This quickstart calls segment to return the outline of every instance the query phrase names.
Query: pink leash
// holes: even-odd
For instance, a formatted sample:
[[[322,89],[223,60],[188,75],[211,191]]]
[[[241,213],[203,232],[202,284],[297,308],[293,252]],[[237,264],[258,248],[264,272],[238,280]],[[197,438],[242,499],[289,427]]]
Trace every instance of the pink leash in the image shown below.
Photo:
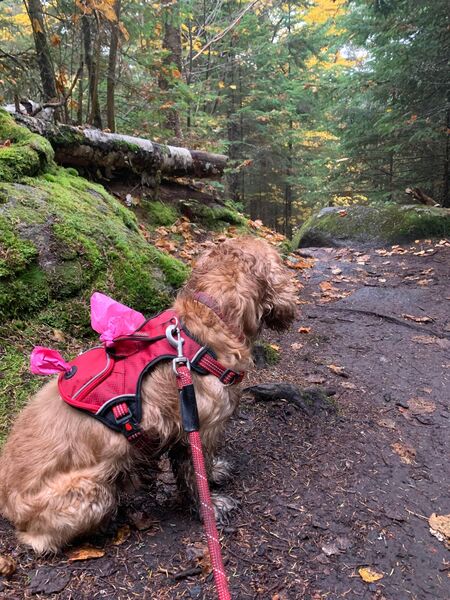
[[[177,347],[178,357],[173,360],[173,368],[177,377],[177,383],[180,395],[180,405],[183,427],[188,434],[198,493],[201,514],[204,525],[218,598],[220,600],[231,600],[230,592],[222,558],[221,549],[213,505],[211,499],[205,465],[201,439],[199,432],[199,421],[194,388],[188,360],[183,354],[182,350],[183,340],[177,325],[167,327],[166,336],[171,344]]]

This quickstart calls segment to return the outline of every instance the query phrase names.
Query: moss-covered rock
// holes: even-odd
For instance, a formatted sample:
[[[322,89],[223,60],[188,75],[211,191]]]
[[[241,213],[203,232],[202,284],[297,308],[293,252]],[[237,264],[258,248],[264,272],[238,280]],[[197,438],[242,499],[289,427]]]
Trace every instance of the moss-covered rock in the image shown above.
[[[231,202],[227,203],[223,206],[218,204],[212,205],[206,205],[194,200],[180,200],[180,206],[182,213],[194,221],[198,222],[208,229],[213,230],[220,230],[232,225],[247,227],[247,219],[235,208]]]
[[[53,165],[54,152],[49,142],[40,136],[33,134],[27,129],[16,124],[12,117],[4,110],[0,108],[0,181],[5,182],[11,182],[20,181],[23,177],[37,175],[46,171]]]
[[[143,200],[143,208],[146,214],[146,219],[151,225],[158,226],[169,226],[174,224],[180,216],[175,207],[166,203],[159,201],[153,201]]]
[[[312,246],[339,246],[349,241],[368,243],[399,243],[417,239],[436,237],[446,237],[450,235],[450,209],[413,205],[383,204],[385,205],[354,206],[343,208],[332,207],[323,209],[310,217],[294,235],[292,243],[293,248]]]
[[[93,289],[100,289],[147,313],[159,310],[168,303],[172,290],[181,285],[186,275],[186,268],[179,262],[155,249],[141,235],[134,215],[101,187],[60,168],[53,173],[37,178],[23,179],[23,183],[0,183],[0,232],[0,320],[20,316],[44,306],[49,301],[68,298],[81,294],[87,295]]]

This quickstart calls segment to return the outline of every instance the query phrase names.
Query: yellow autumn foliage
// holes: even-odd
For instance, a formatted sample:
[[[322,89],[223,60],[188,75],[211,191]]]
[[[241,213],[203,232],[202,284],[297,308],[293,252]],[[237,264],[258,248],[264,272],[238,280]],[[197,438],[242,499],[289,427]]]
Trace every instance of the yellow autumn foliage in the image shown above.
[[[309,25],[320,25],[333,18],[341,14],[345,11],[346,0],[316,0],[311,8],[304,14],[303,20]]]

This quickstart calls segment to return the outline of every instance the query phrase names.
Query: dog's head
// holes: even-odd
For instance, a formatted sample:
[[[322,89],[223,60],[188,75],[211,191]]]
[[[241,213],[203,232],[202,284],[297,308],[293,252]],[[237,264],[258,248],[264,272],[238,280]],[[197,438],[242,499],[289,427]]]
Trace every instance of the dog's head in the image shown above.
[[[227,240],[216,245],[201,255],[194,268],[190,279],[186,287],[188,291],[205,292],[214,298],[219,303],[222,312],[240,328],[244,334],[251,338],[255,337],[263,325],[279,330],[287,328],[294,319],[296,311],[296,292],[291,274],[283,264],[277,250],[262,239],[247,236]]]

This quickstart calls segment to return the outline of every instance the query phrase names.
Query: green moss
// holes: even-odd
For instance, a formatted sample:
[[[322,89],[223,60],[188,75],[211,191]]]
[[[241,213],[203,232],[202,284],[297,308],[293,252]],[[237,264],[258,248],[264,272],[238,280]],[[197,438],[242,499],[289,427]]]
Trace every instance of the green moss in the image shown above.
[[[134,214],[106,192],[102,186],[93,184],[65,169],[55,168],[53,172],[37,178],[24,178],[24,184],[0,184],[0,192],[3,198],[1,228],[3,232],[0,260],[0,320],[38,309],[50,300],[70,298],[99,289],[148,314],[165,306],[170,302],[171,293],[183,283],[187,270],[182,263],[157,251],[140,234]],[[30,286],[29,294],[25,289]]]
[[[258,355],[262,357],[264,362],[266,366],[272,366],[276,364],[280,361],[280,352],[272,345],[268,343],[259,341],[255,343],[255,348]]]
[[[155,251],[155,255],[158,266],[160,267],[169,283],[176,288],[181,287],[187,278],[189,271],[188,267],[179,261],[168,255],[158,251]]]
[[[41,137],[32,133],[27,129],[16,124],[13,118],[5,111],[0,108],[0,141],[7,141],[11,142],[11,146],[0,146],[0,181],[5,182],[9,182],[20,181],[23,177],[36,175],[45,171],[53,162],[54,153],[52,148],[48,141]]]
[[[33,264],[27,270],[12,277],[6,278],[0,278],[0,323],[8,318],[21,316],[27,313],[36,311],[47,302],[51,292],[48,281],[44,273],[38,266]]]
[[[36,315],[34,322],[37,324],[60,330],[75,338],[96,338],[97,334],[92,331],[90,324],[90,313],[89,298],[85,297],[62,300],[58,300],[50,301],[43,310]]]
[[[37,251],[34,245],[30,242],[22,239],[12,231],[11,227],[7,220],[0,215],[0,278],[6,277],[24,269],[27,264],[37,256]]]
[[[157,226],[169,226],[174,224],[180,216],[174,207],[159,201],[144,201],[143,206],[150,224]]]
[[[231,225],[242,226],[246,226],[247,219],[235,209],[232,205],[220,206],[221,205],[208,206],[194,200],[180,201],[184,213],[192,220],[197,221],[210,230],[221,230]]]
[[[346,240],[351,240],[363,242],[376,242],[395,243],[430,237],[445,237],[450,235],[450,210],[446,209],[414,205],[386,204],[382,205],[346,207],[344,211],[338,208],[326,208],[309,218],[294,235],[291,247],[296,248],[300,245],[307,246],[338,245]]]

